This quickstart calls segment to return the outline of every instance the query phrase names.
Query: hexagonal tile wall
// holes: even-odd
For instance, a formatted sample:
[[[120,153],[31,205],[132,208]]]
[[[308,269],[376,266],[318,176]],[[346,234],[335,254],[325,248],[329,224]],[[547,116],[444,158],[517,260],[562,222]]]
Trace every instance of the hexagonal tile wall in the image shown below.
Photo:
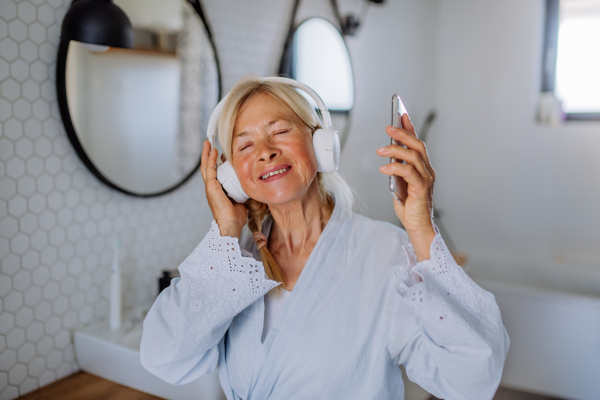
[[[102,185],[84,166],[70,145],[62,125],[57,103],[54,78],[61,21],[71,0],[0,0],[0,250],[1,267],[0,278],[0,399],[13,399],[70,374],[78,370],[71,334],[74,328],[101,321],[107,317],[109,289],[108,275],[115,239],[120,238],[122,242],[120,257],[123,275],[124,308],[150,302],[156,297],[158,277],[161,269],[174,269],[193,249],[208,230],[212,216],[206,203],[202,180],[199,174],[175,192],[158,198],[142,199],[125,196]],[[224,89],[246,72],[266,76],[275,72],[286,35],[292,1],[266,0],[247,2],[210,0],[204,1],[220,54]]]

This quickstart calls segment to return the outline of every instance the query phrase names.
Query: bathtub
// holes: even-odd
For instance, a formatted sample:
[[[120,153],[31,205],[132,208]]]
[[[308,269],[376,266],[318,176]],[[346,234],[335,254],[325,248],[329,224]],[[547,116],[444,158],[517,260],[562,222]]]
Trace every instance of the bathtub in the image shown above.
[[[494,295],[501,311],[502,319],[510,338],[511,342],[503,374],[501,385],[514,388],[568,399],[591,400],[600,400],[600,296],[592,296],[592,292],[600,290],[599,286],[593,285],[589,279],[579,285],[575,285],[574,278],[577,274],[573,271],[566,286],[572,291],[565,291],[553,288],[512,283],[504,281],[473,278],[480,286]],[[574,292],[576,286],[582,288],[582,293]],[[538,279],[538,283],[543,283],[545,279]]]

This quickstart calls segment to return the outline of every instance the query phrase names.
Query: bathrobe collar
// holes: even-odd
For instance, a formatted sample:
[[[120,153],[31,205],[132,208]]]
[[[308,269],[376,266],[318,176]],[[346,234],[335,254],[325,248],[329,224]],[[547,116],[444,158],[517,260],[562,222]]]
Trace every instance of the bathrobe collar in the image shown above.
[[[351,214],[342,206],[336,205],[328,222],[317,242],[302,271],[286,304],[265,338],[264,344],[260,342],[264,324],[264,297],[260,301],[260,318],[256,318],[256,323],[253,340],[255,348],[256,362],[247,396],[248,400],[267,398],[277,382],[288,344],[311,311],[317,306],[327,288],[324,284],[340,256],[341,251],[350,233],[351,227]],[[267,225],[265,235],[269,234],[272,223]]]

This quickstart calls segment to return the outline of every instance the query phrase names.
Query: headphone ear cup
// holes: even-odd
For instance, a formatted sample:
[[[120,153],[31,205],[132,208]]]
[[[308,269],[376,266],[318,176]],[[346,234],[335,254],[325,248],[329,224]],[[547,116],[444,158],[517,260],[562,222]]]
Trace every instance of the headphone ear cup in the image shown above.
[[[249,196],[244,192],[237,176],[233,167],[228,160],[217,168],[217,179],[221,184],[223,188],[232,199],[241,204],[248,200]]]
[[[339,134],[334,128],[330,127],[330,128],[316,130],[313,135],[313,147],[317,159],[319,172],[330,173],[336,171],[339,165],[340,151],[340,145]]]

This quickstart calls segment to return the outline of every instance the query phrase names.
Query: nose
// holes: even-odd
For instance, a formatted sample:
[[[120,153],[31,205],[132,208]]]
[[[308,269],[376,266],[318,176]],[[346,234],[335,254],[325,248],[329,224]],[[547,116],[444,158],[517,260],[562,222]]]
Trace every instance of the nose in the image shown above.
[[[275,146],[271,144],[269,140],[261,141],[259,152],[259,161],[263,161],[268,162],[276,158],[281,154],[281,150]]]

